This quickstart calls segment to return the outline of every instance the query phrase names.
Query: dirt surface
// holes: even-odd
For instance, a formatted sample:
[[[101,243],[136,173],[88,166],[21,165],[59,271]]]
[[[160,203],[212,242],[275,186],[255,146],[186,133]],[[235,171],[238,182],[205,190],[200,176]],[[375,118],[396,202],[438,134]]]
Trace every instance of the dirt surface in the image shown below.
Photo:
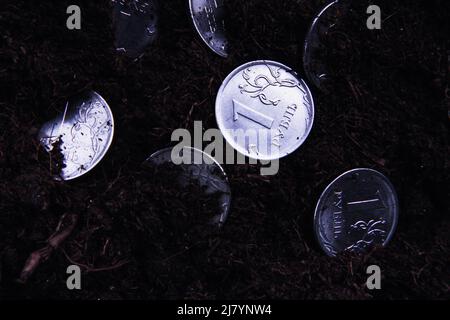
[[[177,128],[192,129],[194,120],[202,120],[205,128],[215,128],[214,101],[221,82],[235,67],[250,60],[271,59],[289,65],[303,75],[302,56],[303,41],[310,23],[325,1],[287,1],[227,0],[231,54],[227,60],[216,56],[207,49],[192,28],[185,1],[175,0],[161,3],[159,38],[136,63],[115,54],[109,1],[77,1],[82,10],[82,31],[69,31],[66,27],[68,1],[13,1],[5,0],[0,13],[0,298],[103,299],[218,299],[265,298],[288,299],[449,299],[450,272],[448,128],[448,38],[449,1],[375,1],[382,8],[382,30],[369,31],[352,21],[341,25],[341,33],[352,41],[351,49],[331,40],[326,62],[339,76],[331,92],[323,93],[312,87],[316,114],[313,130],[307,140],[296,152],[282,160],[277,176],[260,177],[257,165],[226,165],[233,197],[229,218],[222,231],[197,240],[189,239],[172,224],[174,212],[202,212],[201,203],[211,201],[200,197],[200,190],[188,189],[193,195],[163,206],[170,192],[155,186],[141,164],[153,152],[169,145],[172,131]],[[375,168],[389,177],[398,192],[401,211],[397,232],[388,247],[374,250],[363,256],[344,255],[334,258],[326,257],[314,240],[312,221],[316,201],[327,184],[341,173],[355,167]],[[93,171],[72,182],[61,182],[51,179],[58,156],[46,154],[36,137],[41,125],[63,109],[68,96],[85,89],[99,92],[112,108],[116,124],[114,141],[107,155]],[[24,284],[16,282],[31,252],[45,247],[63,217],[79,217],[75,229],[36,269]],[[82,266],[82,290],[69,291],[66,287],[66,268],[74,262]],[[370,291],[365,286],[367,265],[378,264],[383,273],[382,290]]]

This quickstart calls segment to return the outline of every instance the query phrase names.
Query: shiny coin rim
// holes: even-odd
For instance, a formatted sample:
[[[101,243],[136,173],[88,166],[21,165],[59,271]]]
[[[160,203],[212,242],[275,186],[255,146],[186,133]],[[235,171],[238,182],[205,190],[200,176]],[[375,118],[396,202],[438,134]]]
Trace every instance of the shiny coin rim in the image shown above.
[[[396,230],[398,222],[399,212],[399,203],[398,199],[397,194],[394,187],[388,178],[383,174],[376,170],[368,168],[356,168],[347,171],[343,173],[337,177],[330,183],[327,186],[321,194],[315,208],[313,225],[316,240],[320,246],[323,251],[329,256],[335,256],[328,250],[324,247],[323,242],[319,238],[320,230],[319,219],[320,221],[319,213],[319,209],[324,201],[325,196],[328,192],[335,184],[339,180],[348,175],[352,174],[356,172],[367,172],[373,175],[378,176],[381,180],[385,182],[391,193],[394,205],[392,206],[393,218],[391,227],[390,227],[388,235],[382,245],[384,247],[389,243],[393,236]],[[339,251],[338,254],[343,251]]]
[[[227,58],[229,54],[226,50],[221,51],[212,46],[207,40],[204,35],[199,28],[198,24],[196,20],[196,13],[199,11],[194,10],[193,0],[189,0],[189,7],[190,15],[192,23],[194,26],[197,33],[205,44],[216,54],[224,58]],[[225,33],[225,37],[226,39],[226,35]]]
[[[215,114],[216,122],[223,136],[231,147],[232,146],[236,151],[249,158],[259,160],[267,161],[280,159],[295,152],[300,146],[304,144],[311,132],[314,125],[315,111],[315,105],[313,96],[306,82],[291,68],[279,62],[271,60],[255,60],[243,64],[235,68],[223,81],[217,93],[215,103]],[[222,102],[223,93],[229,82],[240,72],[254,65],[270,65],[284,69],[285,72],[290,74],[295,77],[299,84],[303,86],[310,98],[311,105],[310,107],[311,115],[308,126],[302,135],[303,139],[296,140],[296,143],[290,145],[282,152],[276,153],[272,156],[256,156],[248,153],[243,153],[240,149],[246,149],[228,138],[224,133],[228,129],[224,127],[225,121],[222,121],[221,111],[222,109]]]
[[[218,161],[213,157],[207,153],[197,148],[192,147],[188,146],[184,146],[183,149],[190,149],[194,151],[199,152],[204,156],[208,157],[212,162],[210,165],[214,165],[219,168],[223,178],[224,178],[228,188],[228,198],[226,210],[221,214],[220,222],[216,224],[220,229],[225,224],[228,218],[231,207],[232,197],[231,188],[229,180],[227,175],[225,171]],[[151,162],[152,158],[156,157],[161,154],[165,152],[172,152],[174,147],[167,147],[156,151],[146,158],[145,162]],[[180,164],[183,165],[190,165],[188,164]]]

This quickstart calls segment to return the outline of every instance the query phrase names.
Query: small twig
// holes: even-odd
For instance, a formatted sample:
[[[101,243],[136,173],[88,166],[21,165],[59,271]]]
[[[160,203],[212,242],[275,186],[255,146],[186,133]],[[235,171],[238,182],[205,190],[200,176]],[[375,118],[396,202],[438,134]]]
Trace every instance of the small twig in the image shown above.
[[[56,250],[73,231],[78,221],[78,215],[74,214],[66,215],[68,214],[63,214],[57,226],[55,233],[52,234],[47,241],[47,245],[44,247],[31,253],[25,264],[17,281],[20,283],[26,283],[27,281],[39,265],[49,259],[54,250]],[[65,221],[67,217],[68,221]]]
[[[177,252],[174,254],[170,256],[165,258],[166,259],[161,260],[162,263],[164,263],[178,256],[182,255],[198,245],[199,245],[199,242],[198,242],[189,247],[186,247],[186,248],[182,250]]]
[[[66,238],[72,233],[75,228],[78,221],[79,216],[76,214],[70,214],[68,217],[69,221],[66,227],[60,231],[55,232],[47,241],[49,245],[55,249],[57,249]],[[67,215],[65,213],[61,218],[58,228],[61,229],[61,228],[65,223],[64,219],[65,219]]]
[[[109,237],[105,242],[104,247],[103,245],[102,255],[104,256],[106,254],[106,250],[110,240]]]
[[[84,271],[88,273],[93,272],[108,271],[119,268],[128,263],[130,262],[127,260],[120,260],[116,263],[110,266],[104,267],[95,267],[89,266],[89,265],[74,261],[66,252],[63,248],[62,251],[66,258],[69,262],[82,268],[86,270]]]
[[[59,232],[60,228],[61,229],[63,221],[65,218],[67,214],[65,212],[60,219],[60,220],[55,230],[55,231],[50,238],[58,232]]]
[[[377,158],[371,154],[365,151],[363,148],[350,134],[346,133],[346,135],[352,143],[353,143],[358,147],[360,152],[369,159],[375,163],[379,165],[384,167],[386,162],[385,159],[381,158]]]
[[[360,95],[358,91],[350,80],[351,79],[346,79],[357,102],[360,103]]]
[[[195,108],[200,106],[207,102],[208,98],[206,98],[200,102],[192,104],[187,116],[185,120],[185,124],[184,127],[186,130],[189,125],[193,112]]]

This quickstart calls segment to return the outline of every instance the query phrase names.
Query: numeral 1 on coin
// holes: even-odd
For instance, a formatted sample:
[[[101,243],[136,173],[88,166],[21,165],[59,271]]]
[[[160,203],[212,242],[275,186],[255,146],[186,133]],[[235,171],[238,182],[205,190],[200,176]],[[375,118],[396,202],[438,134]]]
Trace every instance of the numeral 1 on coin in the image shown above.
[[[237,121],[240,115],[260,125],[269,129],[271,128],[274,121],[274,119],[267,116],[246,106],[239,102],[233,99],[233,121]]]

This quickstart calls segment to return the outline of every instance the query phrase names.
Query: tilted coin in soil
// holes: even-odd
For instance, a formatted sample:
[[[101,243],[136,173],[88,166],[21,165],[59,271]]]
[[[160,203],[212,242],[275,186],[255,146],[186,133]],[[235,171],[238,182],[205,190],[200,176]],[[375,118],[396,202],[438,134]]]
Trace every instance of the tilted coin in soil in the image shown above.
[[[253,159],[266,160],[272,160],[280,158],[293,152],[305,141],[313,125],[314,113],[314,104],[312,95],[306,83],[290,68],[278,62],[266,60],[260,60],[247,63],[237,68],[224,80],[217,94],[215,110],[218,126],[228,143],[239,152]]]
[[[367,28],[366,21],[368,17],[366,12],[368,5],[368,1],[344,0],[336,0],[329,3],[315,16],[305,37],[303,53],[303,63],[305,72],[307,77],[317,88],[326,93],[332,92],[334,87],[350,80],[357,81],[353,78],[362,72],[368,71],[362,62],[369,60],[372,58],[362,56],[368,49],[366,44],[370,43],[374,45],[377,41],[376,32]]]
[[[333,24],[339,17],[341,14],[340,6],[344,6],[337,0],[329,3],[316,15],[305,38],[303,60],[304,69],[309,80],[317,87],[322,90],[327,91],[327,81],[331,80],[325,65],[321,63],[321,52],[327,50],[322,40],[323,34],[328,32]]]
[[[223,169],[217,161],[209,155],[197,149],[189,147],[184,147],[180,149],[172,148],[166,148],[153,153],[145,162],[155,166],[161,166],[169,164],[173,166],[168,170],[172,170],[171,175],[175,174],[176,181],[172,181],[185,189],[187,187],[194,182],[201,187],[205,195],[216,196],[219,208],[212,208],[213,215],[209,217],[205,217],[206,225],[209,225],[221,227],[225,222],[228,216],[231,200],[231,192],[227,177]]]
[[[156,0],[113,0],[113,25],[115,37],[115,46],[117,51],[122,53],[131,58],[137,58],[143,54],[147,46],[151,44],[156,39],[158,28],[158,5]]]
[[[225,12],[223,2],[223,0],[189,0],[189,4],[190,12],[193,24],[198,33],[207,46],[215,53],[223,57],[228,57],[228,43],[226,35],[225,22]]]
[[[63,162],[64,166],[58,176],[64,180],[70,180],[78,177],[86,173],[95,167],[105,155],[111,144],[114,132],[114,122],[112,113],[110,108],[104,99],[96,92],[91,91],[83,93],[72,98],[66,103],[64,111],[54,119],[44,124],[39,133],[39,140],[48,152],[52,151],[55,145],[59,148],[63,158]]]
[[[398,199],[394,188],[388,179],[383,174],[371,169],[359,168],[345,172],[328,185],[322,194],[316,207],[314,218],[314,228],[318,242],[327,255],[334,256],[340,252],[347,251],[362,253],[377,245],[385,246],[393,236],[397,223],[399,211]]]

